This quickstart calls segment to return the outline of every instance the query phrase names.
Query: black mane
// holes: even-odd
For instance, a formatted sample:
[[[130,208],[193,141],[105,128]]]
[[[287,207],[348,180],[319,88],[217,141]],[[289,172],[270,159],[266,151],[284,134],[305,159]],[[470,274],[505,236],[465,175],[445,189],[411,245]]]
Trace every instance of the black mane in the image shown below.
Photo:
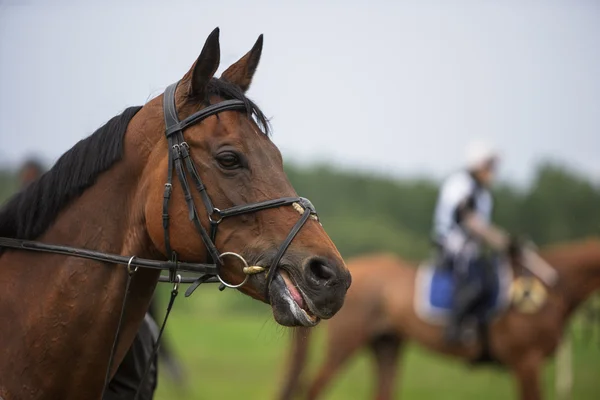
[[[129,107],[121,114],[114,117],[90,136],[78,142],[71,149],[61,156],[52,168],[24,190],[13,196],[0,210],[0,237],[10,237],[29,240],[37,238],[52,224],[62,209],[73,200],[78,197],[88,188],[93,185],[100,174],[105,171],[122,158],[124,145],[124,135],[131,119],[142,107]]]

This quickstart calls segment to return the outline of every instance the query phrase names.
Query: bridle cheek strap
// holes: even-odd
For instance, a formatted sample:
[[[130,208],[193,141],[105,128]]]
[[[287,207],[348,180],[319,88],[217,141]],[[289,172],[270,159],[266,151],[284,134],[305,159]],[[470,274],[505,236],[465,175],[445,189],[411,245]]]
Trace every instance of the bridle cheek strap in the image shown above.
[[[190,125],[200,122],[208,116],[227,110],[246,110],[244,101],[231,100],[213,105],[203,109],[180,122],[176,111],[175,94],[178,83],[174,83],[165,90],[163,101],[163,105],[165,124],[165,133],[169,147],[169,167],[163,203],[163,226],[165,242],[165,249],[169,258],[173,260],[176,256],[171,247],[170,238],[168,213],[170,196],[172,192],[172,177],[174,168],[181,185],[188,210],[188,217],[193,223],[207,249],[211,262],[215,263],[217,270],[220,265],[219,253],[211,237],[201,223],[193,199],[184,167],[184,163],[203,201],[208,214],[211,215],[213,206],[198,173],[189,156],[189,145],[184,141],[183,130]],[[174,277],[177,271],[171,271],[170,276]]]
[[[299,203],[304,207],[304,211],[301,217],[292,228],[285,240],[281,245],[267,272],[266,299],[269,299],[269,288],[276,274],[280,261],[290,245],[300,230],[312,215],[316,215],[316,211],[312,205],[308,200],[301,198]],[[309,207],[306,203],[310,205]]]

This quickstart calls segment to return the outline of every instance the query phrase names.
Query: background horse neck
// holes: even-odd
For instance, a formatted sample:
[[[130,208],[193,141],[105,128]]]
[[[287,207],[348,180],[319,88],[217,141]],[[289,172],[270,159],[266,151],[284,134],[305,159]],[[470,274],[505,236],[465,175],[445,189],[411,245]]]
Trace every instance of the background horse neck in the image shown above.
[[[560,279],[557,289],[564,297],[567,302],[569,311],[574,310],[580,303],[584,301],[595,291],[600,288],[600,239],[595,238],[584,241],[575,242],[552,247],[542,252],[542,256],[553,266],[559,271]]]
[[[5,251],[0,257],[0,285],[6,289],[0,302],[0,315],[12,322],[12,329],[5,331],[0,339],[0,347],[6,352],[0,359],[0,375],[4,378],[0,388],[0,395],[9,398],[98,398],[102,390],[104,377],[121,307],[126,279],[126,273],[123,267],[76,258],[21,251]],[[123,158],[97,177],[96,182],[64,208],[53,223],[38,240],[48,243],[59,244],[142,257],[159,257],[149,240],[145,228],[139,197],[138,183],[143,167],[136,135],[127,135]],[[118,365],[131,342],[148,306],[158,275],[157,271],[139,270],[133,280],[114,365]],[[136,130],[145,118],[143,110],[132,119],[127,130]]]

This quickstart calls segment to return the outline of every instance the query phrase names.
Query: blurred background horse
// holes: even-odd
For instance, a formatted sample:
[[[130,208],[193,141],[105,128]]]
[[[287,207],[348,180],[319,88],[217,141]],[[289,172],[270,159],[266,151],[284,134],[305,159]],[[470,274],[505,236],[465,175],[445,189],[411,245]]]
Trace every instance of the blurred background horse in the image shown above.
[[[462,358],[471,363],[491,362],[509,368],[518,383],[520,398],[524,400],[538,400],[542,398],[540,377],[542,364],[557,349],[572,314],[594,291],[600,288],[600,239],[594,239],[557,245],[543,250],[540,255],[558,272],[558,281],[555,287],[544,287],[539,281],[527,288],[525,292],[508,299],[507,310],[499,310],[481,337],[470,345],[449,345],[444,341],[441,324],[432,323],[420,308],[424,293],[419,277],[420,269],[398,257],[387,255],[364,256],[347,262],[354,278],[354,285],[341,312],[327,324],[326,355],[318,374],[308,385],[306,399],[317,399],[329,382],[359,349],[366,347],[372,352],[375,362],[376,389],[374,398],[383,400],[393,398],[399,358],[404,345],[409,341],[414,341],[432,350]],[[310,330],[300,329],[295,335],[291,352],[289,369],[280,399],[290,399],[294,397],[306,358]],[[515,275],[520,269],[514,268]]]

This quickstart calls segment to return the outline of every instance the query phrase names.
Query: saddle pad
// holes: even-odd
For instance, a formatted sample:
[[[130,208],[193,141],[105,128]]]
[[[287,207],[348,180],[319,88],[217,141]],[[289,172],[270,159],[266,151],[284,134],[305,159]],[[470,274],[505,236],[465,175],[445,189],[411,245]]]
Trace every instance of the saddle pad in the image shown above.
[[[452,307],[454,288],[453,276],[451,271],[437,267],[429,263],[423,263],[418,268],[415,280],[415,292],[414,305],[416,314],[423,320],[431,324],[442,325],[446,323],[449,317]],[[488,288],[493,292],[487,310],[488,315],[496,314],[502,311],[508,306],[509,300],[509,290],[512,279],[512,272],[509,266],[505,264],[500,264],[496,270],[496,277],[493,288]],[[478,279],[477,275],[474,279]]]

